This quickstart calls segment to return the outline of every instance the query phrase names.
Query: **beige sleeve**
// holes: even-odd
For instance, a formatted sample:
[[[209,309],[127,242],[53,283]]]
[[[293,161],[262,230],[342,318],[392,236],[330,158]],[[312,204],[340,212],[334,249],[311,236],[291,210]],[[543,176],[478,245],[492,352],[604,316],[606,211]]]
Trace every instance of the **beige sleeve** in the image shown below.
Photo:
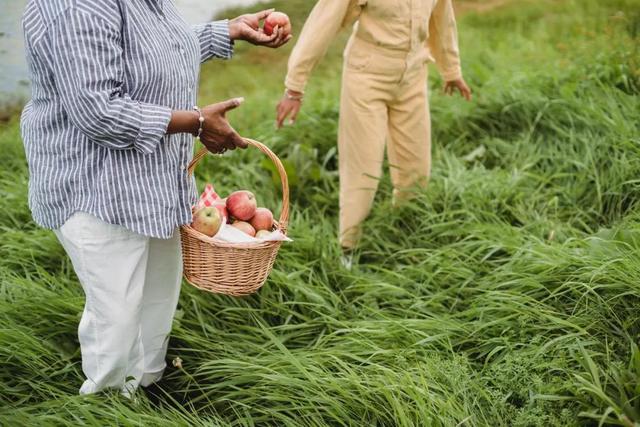
[[[445,81],[449,81],[458,79],[462,77],[458,41],[457,29],[452,0],[438,0],[434,8],[430,19],[428,45],[430,52],[435,59],[439,71],[442,77]]]
[[[358,6],[358,0],[319,0],[310,14],[305,24],[289,59],[288,66],[288,71],[285,82],[287,88],[294,91],[303,92],[307,82],[313,69],[326,52],[331,42],[342,28],[352,22]]]

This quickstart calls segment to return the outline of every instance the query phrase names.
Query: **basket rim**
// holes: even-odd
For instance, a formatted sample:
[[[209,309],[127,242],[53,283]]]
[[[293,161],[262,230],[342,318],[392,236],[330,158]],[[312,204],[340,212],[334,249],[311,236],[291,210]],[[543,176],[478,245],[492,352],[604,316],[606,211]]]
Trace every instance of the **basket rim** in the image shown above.
[[[187,223],[179,228],[191,237],[215,247],[237,249],[264,249],[271,248],[277,245],[281,245],[283,241],[269,241],[253,242],[241,243],[223,242],[212,237],[210,237],[196,230]],[[277,228],[286,236],[286,232],[277,224]]]

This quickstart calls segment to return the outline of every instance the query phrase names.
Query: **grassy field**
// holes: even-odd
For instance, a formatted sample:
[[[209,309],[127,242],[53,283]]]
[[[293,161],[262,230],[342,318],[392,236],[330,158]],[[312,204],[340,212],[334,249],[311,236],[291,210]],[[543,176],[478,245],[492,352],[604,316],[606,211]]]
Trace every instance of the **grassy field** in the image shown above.
[[[142,394],[133,402],[111,393],[86,398],[75,395],[82,379],[76,330],[84,298],[69,261],[52,233],[34,226],[26,204],[27,172],[16,119],[0,128],[0,426],[102,425],[143,426],[515,426],[640,425],[640,51],[640,0],[515,0],[491,10],[475,13],[472,6],[459,23],[465,75],[475,91],[474,104],[442,96],[436,72],[430,78],[434,133],[434,175],[428,191],[411,204],[398,211],[391,207],[389,178],[385,176],[360,252],[361,263],[350,272],[341,267],[335,239],[337,220],[336,130],[343,35],[314,75],[298,125],[274,131],[274,107],[281,93],[288,49],[278,52],[241,45],[233,62],[207,64],[203,70],[200,105],[242,95],[248,100],[230,119],[241,133],[266,142],[281,156],[289,169],[293,200],[291,233],[296,242],[284,247],[269,282],[257,296],[241,299],[210,295],[184,286],[168,357],[183,359],[183,369],[170,368],[161,384],[166,396],[153,404]],[[197,170],[200,179],[213,181],[222,191],[253,187],[263,203],[276,208],[279,195],[268,164],[258,152],[248,151],[223,158],[209,158]],[[299,26],[312,1],[282,0],[273,3],[294,16]]]

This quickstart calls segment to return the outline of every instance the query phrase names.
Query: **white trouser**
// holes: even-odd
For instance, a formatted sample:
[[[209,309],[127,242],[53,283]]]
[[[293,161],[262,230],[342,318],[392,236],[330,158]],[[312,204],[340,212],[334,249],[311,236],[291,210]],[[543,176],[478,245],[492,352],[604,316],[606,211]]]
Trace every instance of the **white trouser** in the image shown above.
[[[54,231],[70,258],[85,293],[86,301],[79,327],[79,338],[81,350],[83,371],[87,378],[80,390],[80,394],[94,393],[105,388],[117,388],[127,395],[139,385],[146,386],[160,379],[166,365],[165,360],[169,335],[179,296],[182,272],[180,237],[177,230],[172,238],[167,240],[147,237],[132,232],[120,226],[109,224],[89,214],[80,212],[75,214],[59,229]]]

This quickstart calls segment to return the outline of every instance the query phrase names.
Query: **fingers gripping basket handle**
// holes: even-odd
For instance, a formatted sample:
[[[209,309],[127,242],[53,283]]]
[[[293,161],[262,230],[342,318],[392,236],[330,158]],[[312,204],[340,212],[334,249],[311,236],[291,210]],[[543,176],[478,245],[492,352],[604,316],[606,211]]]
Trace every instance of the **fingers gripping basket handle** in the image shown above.
[[[288,226],[289,212],[289,188],[287,175],[283,165],[279,158],[265,145],[257,141],[246,138],[244,139],[249,145],[257,148],[270,158],[270,159],[275,165],[281,180],[282,190],[282,208],[278,222],[283,232],[286,232]],[[189,174],[193,174],[196,166],[209,152],[206,148],[203,148],[197,152],[188,167]]]

